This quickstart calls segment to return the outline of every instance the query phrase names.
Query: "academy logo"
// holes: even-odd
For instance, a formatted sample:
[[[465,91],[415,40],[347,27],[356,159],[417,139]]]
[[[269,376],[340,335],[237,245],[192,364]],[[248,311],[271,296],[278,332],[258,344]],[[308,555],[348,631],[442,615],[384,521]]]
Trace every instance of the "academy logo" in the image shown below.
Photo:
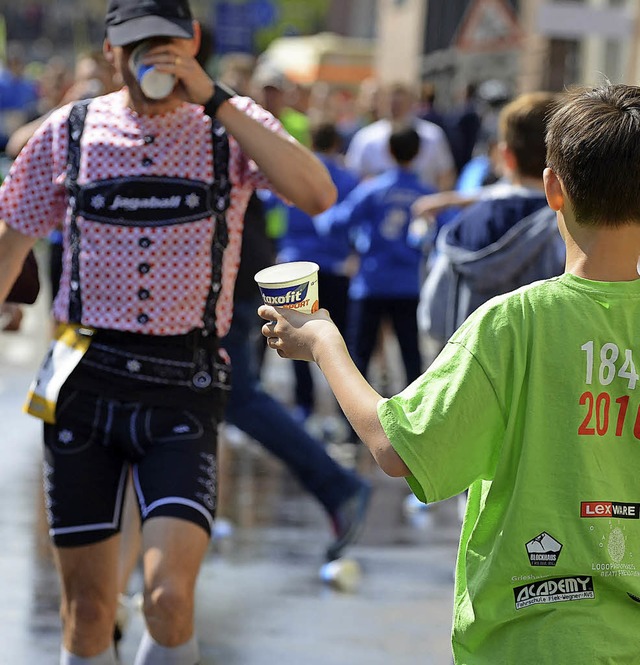
[[[563,545],[546,532],[543,532],[537,536],[526,544],[526,547],[531,566],[555,566],[558,560]]]
[[[592,501],[590,502],[581,502],[581,507],[580,516],[583,518],[589,518],[612,517],[626,519],[640,519],[640,503],[627,503],[607,501]]]
[[[590,599],[595,598],[592,576],[577,576],[548,579],[521,586],[514,588],[515,609],[519,610],[537,604],[545,604]]]

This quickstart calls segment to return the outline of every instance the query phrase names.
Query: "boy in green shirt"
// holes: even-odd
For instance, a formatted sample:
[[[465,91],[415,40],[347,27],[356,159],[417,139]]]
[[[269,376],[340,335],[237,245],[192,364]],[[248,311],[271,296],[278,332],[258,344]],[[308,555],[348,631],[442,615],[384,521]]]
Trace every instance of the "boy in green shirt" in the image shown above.
[[[563,98],[548,123],[545,192],[568,250],[565,274],[495,298],[480,308],[461,326],[426,373],[393,398],[383,400],[358,372],[326,310],[310,315],[264,306],[258,311],[269,323],[262,328],[270,346],[284,357],[314,360],[323,372],[344,411],[382,469],[392,476],[404,476],[417,496],[424,501],[439,501],[470,488],[458,555],[452,643],[455,662],[463,665],[632,664],[640,660],[637,629],[640,618],[640,373],[640,349],[635,347],[640,310],[640,87],[611,85],[574,91]]]

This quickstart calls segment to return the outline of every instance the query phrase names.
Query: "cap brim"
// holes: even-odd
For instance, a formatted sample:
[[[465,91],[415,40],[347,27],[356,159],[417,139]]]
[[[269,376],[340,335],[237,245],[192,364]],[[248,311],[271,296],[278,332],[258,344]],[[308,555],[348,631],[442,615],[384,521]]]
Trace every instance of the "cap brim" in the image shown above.
[[[177,19],[173,20],[155,16],[144,16],[127,21],[123,23],[107,27],[107,37],[113,46],[122,46],[153,37],[172,37],[188,39],[193,38],[193,24],[191,19]]]

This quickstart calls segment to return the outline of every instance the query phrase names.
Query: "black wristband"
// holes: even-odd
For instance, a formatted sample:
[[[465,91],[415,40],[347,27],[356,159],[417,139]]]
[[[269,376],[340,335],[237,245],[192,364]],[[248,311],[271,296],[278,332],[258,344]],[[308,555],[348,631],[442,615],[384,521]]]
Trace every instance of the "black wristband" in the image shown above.
[[[213,96],[208,100],[204,106],[205,113],[214,119],[219,109],[222,104],[236,95],[235,91],[223,83],[216,81]]]

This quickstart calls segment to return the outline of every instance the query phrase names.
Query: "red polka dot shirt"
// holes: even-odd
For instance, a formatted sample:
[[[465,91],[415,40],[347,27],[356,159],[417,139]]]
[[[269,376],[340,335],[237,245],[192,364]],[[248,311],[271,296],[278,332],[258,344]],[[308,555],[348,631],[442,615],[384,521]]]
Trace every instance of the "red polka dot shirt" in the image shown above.
[[[173,226],[117,226],[77,217],[80,234],[80,278],[82,293],[82,324],[95,327],[158,335],[179,335],[202,326],[202,318],[211,278],[211,243],[214,222],[209,218]],[[82,155],[78,184],[133,175],[176,177],[212,183],[214,175],[211,142],[211,122],[200,106],[186,103],[170,113],[154,116],[140,116],[127,106],[125,90],[91,100],[81,141]],[[0,190],[0,216],[9,226],[26,235],[44,238],[63,221],[65,239],[61,285],[52,309],[56,320],[68,322],[71,254],[67,242],[70,213],[65,178],[68,132],[67,122],[71,105],[53,112],[18,156]],[[271,187],[267,180],[233,138],[229,136],[231,199],[227,215],[229,242],[223,258],[223,284],[216,310],[217,332],[222,337],[228,330],[232,314],[233,290],[239,263],[244,214],[253,189]],[[248,98],[235,97],[232,103],[274,131],[282,131],[279,121]],[[147,268],[143,275],[139,268],[143,263]]]

